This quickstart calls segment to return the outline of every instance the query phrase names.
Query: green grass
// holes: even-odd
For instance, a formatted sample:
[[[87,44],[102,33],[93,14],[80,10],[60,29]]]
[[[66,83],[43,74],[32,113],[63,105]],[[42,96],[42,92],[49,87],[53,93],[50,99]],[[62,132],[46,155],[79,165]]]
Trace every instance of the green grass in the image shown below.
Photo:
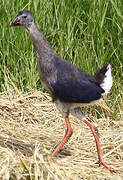
[[[110,97],[111,102],[109,106],[113,108],[114,114],[114,118],[117,117],[117,113],[119,110],[119,104],[121,100],[121,89],[123,57],[123,1],[121,0],[61,0],[63,1],[55,0],[14,0],[10,2],[9,0],[0,0],[0,64],[0,91],[6,90],[8,84],[17,88],[22,91],[28,91],[35,88],[42,89],[38,76],[36,60],[33,51],[33,45],[27,33],[24,29],[19,27],[15,28],[10,27],[11,22],[20,10],[25,9],[31,10],[40,29],[46,37],[56,52],[61,56],[89,73],[94,74],[98,68],[102,67],[106,63],[110,62],[112,66],[112,71],[114,83]]]

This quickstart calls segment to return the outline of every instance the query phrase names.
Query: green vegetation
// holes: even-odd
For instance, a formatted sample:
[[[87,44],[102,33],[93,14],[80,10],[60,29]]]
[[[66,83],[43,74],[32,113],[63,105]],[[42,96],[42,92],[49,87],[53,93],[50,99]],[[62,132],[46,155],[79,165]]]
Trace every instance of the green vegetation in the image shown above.
[[[121,108],[123,103],[122,97],[123,85],[123,0],[0,0],[0,126],[1,132],[0,139],[0,178],[5,179],[27,179],[31,180],[36,179],[80,179],[122,179],[123,170],[122,165],[122,149],[123,151],[122,136],[123,128],[121,118],[123,111]],[[74,131],[73,138],[62,152],[58,162],[58,166],[50,161],[49,155],[60,140],[63,134],[64,127],[64,120],[62,123],[62,117],[59,117],[59,113],[51,102],[46,94],[40,92],[44,89],[40,82],[37,69],[37,65],[32,43],[27,32],[21,27],[12,28],[9,26],[19,11],[24,9],[30,10],[35,17],[36,22],[41,31],[48,40],[53,48],[60,56],[74,64],[88,73],[93,74],[105,64],[109,62],[112,66],[112,72],[114,83],[110,94],[104,98],[105,100],[100,107],[90,107],[85,109],[88,115],[99,129],[103,153],[105,162],[116,171],[113,175],[107,173],[108,170],[97,168],[97,155],[94,148],[91,131],[86,128],[82,125],[82,129],[81,133],[81,123],[76,119],[71,120],[72,127]],[[104,102],[106,103],[111,111],[109,114]]]
[[[122,72],[123,50],[123,0],[61,0],[63,1],[55,0],[14,0],[10,2],[9,0],[0,0],[0,71],[0,91],[6,90],[8,84],[17,88],[22,91],[28,91],[35,88],[42,89],[38,76],[36,60],[34,55],[32,43],[27,33],[23,28],[11,28],[10,25],[12,21],[19,11],[25,9],[31,10],[40,29],[46,37],[56,52],[62,57],[88,72],[94,74],[98,68],[102,67],[106,63],[110,62],[112,66],[112,71],[114,80],[114,84],[110,98],[111,100],[110,107],[115,108],[114,119],[117,115],[117,111],[121,105],[121,90]]]

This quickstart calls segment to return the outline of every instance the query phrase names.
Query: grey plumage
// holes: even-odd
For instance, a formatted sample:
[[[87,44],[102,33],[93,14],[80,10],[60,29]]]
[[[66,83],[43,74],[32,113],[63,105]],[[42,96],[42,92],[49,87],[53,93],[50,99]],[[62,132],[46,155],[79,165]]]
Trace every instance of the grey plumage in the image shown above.
[[[18,14],[13,23],[14,25],[19,24],[24,26],[29,33],[34,45],[35,52],[37,59],[38,68],[40,79],[43,84],[45,88],[50,94],[54,100],[60,99],[60,102],[75,103],[90,103],[93,101],[100,99],[101,95],[105,92],[104,89],[102,89],[100,85],[102,82],[104,78],[105,74],[107,70],[107,65],[97,72],[95,76],[92,76],[84,72],[59,56],[54,52],[49,43],[40,31],[34,22],[34,19],[32,15],[29,11],[23,11]],[[22,16],[24,17],[23,13],[24,14],[27,15],[27,23],[25,19],[21,23],[17,21],[18,17]],[[70,112],[70,109],[67,110]],[[68,107],[72,107],[72,105]]]
[[[89,95],[90,94],[92,96],[92,91],[98,90],[97,91],[95,96],[91,98],[90,102],[91,101],[98,99],[101,97],[101,92],[103,92],[103,89],[97,87],[94,83],[92,84],[94,77],[93,78],[88,74],[79,69],[63,59],[54,52],[49,43],[39,30],[35,24],[36,23],[32,22],[31,26],[27,28],[34,45],[35,52],[37,59],[39,74],[41,81],[46,89],[47,89],[53,98],[54,99],[60,98],[61,101],[66,101],[67,103],[67,98],[68,98],[68,102],[72,102],[72,101],[76,103],[79,102],[75,94],[71,101],[68,97],[69,91],[73,91],[73,87],[75,87],[76,91],[80,89],[81,90],[81,85],[84,92],[84,84],[88,86],[87,88],[90,89],[90,93],[88,93],[88,97]],[[61,93],[59,92],[64,92],[65,85],[67,85],[66,90],[68,90],[68,92],[66,95],[67,97],[60,97]],[[80,99],[79,103],[84,103],[85,101],[86,100],[81,100],[80,93],[79,91],[79,95],[78,98]],[[85,93],[81,91],[82,96],[85,96]]]

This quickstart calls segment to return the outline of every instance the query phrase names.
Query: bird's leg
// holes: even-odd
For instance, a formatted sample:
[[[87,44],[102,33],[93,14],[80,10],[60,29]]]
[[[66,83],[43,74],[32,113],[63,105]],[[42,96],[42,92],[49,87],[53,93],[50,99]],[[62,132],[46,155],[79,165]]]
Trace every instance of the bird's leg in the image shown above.
[[[92,132],[95,139],[97,150],[99,162],[99,166],[103,166],[108,169],[111,173],[113,172],[110,167],[109,168],[107,164],[103,162],[103,158],[101,148],[99,137],[99,134],[97,128],[92,125],[91,123],[86,120],[85,116],[82,112],[81,108],[79,107],[77,108],[75,108],[71,110],[72,115],[73,115],[80,119],[81,121],[82,119],[84,123],[88,126],[89,126]]]
[[[58,153],[62,148],[67,141],[68,141],[71,136],[73,132],[70,124],[69,119],[67,116],[65,119],[67,127],[67,130],[65,135],[63,139],[53,152],[51,155],[52,160]]]
[[[99,166],[103,166],[108,169],[112,174],[113,172],[109,166],[105,163],[103,162],[103,158],[101,148],[99,137],[99,134],[97,128],[95,127],[89,122],[85,119],[82,121],[88,126],[89,126],[92,132],[95,139],[97,150],[99,162]]]

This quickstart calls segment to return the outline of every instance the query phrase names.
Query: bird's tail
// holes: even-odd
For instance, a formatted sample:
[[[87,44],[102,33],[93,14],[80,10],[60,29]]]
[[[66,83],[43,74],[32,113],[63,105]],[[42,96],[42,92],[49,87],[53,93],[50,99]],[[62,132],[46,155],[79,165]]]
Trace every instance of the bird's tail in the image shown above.
[[[108,93],[109,92],[111,88],[113,83],[113,79],[111,73],[111,65],[109,64],[105,65],[104,67],[97,71],[95,75],[94,75],[96,82],[97,84],[98,82],[98,84],[105,92],[103,93]]]

